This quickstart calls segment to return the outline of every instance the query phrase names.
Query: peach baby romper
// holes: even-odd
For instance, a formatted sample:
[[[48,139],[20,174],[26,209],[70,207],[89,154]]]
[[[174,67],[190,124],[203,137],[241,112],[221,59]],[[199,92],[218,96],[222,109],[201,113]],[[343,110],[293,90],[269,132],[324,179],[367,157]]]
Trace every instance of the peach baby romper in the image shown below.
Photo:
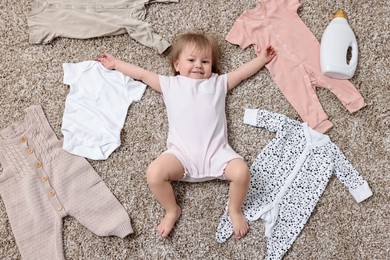
[[[316,94],[316,86],[320,86],[330,90],[352,114],[366,105],[362,96],[348,80],[339,80],[324,76],[320,68],[320,45],[318,40],[298,16],[297,11],[301,4],[298,0],[265,0],[260,2],[252,10],[245,10],[235,23],[228,34],[226,40],[243,48],[254,45],[256,52],[270,44],[277,50],[277,56],[271,62],[265,65],[280,90],[304,121],[308,123],[312,128],[322,133],[331,129],[333,125],[329,120],[320,103]]]

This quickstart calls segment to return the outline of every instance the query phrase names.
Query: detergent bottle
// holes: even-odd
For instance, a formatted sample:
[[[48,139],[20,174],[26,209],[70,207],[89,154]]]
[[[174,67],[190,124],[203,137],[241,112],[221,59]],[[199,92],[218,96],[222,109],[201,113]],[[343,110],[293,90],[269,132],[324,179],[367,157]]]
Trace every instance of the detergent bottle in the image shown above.
[[[355,35],[348,23],[346,14],[342,9],[338,9],[333,16],[333,18],[323,33],[320,46],[320,62],[322,73],[326,76],[338,79],[350,79],[354,74],[357,66],[358,58],[358,49]]]

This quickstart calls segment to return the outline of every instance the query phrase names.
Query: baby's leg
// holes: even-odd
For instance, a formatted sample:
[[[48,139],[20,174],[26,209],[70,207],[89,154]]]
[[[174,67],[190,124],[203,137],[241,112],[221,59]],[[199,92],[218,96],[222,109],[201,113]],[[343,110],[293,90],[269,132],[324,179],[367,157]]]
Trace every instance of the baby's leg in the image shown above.
[[[182,179],[184,174],[184,169],[181,163],[175,156],[168,154],[163,154],[153,161],[149,166],[147,170],[147,178],[150,189],[157,200],[165,210],[165,216],[157,227],[156,229],[161,237],[166,238],[181,215],[181,208],[177,205],[174,192],[170,182],[176,180]]]
[[[249,187],[250,177],[249,170],[247,164],[241,159],[234,159],[229,162],[225,170],[225,176],[230,182],[229,214],[231,219],[234,231],[237,238],[241,238],[246,235],[249,229],[248,225],[247,220],[243,214],[241,207],[245,199],[248,192]]]

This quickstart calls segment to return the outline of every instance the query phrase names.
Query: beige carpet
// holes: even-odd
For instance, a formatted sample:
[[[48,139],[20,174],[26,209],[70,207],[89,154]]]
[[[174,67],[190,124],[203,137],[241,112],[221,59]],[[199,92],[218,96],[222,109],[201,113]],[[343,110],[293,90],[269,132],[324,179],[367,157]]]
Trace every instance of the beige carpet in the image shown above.
[[[338,8],[344,8],[349,16],[351,25],[357,37],[360,50],[357,72],[351,81],[363,95],[368,106],[351,116],[335,96],[327,90],[319,89],[318,94],[320,100],[334,125],[329,134],[333,142],[339,146],[350,161],[368,182],[375,195],[359,205],[337,178],[332,178],[307,224],[286,255],[284,259],[390,259],[390,183],[389,179],[390,129],[389,56],[390,0],[354,1],[350,0],[324,1],[303,0],[298,14],[319,40],[333,12]],[[264,223],[260,220],[250,224],[251,232],[242,241],[231,238],[225,243],[219,245],[215,239],[215,231],[228,196],[228,182],[217,181],[197,184],[178,183],[174,185],[183,214],[170,237],[161,241],[153,231],[163,214],[162,209],[153,198],[146,183],[145,172],[147,165],[164,150],[167,133],[167,117],[161,95],[148,88],[141,100],[130,107],[121,136],[122,145],[105,161],[89,161],[128,212],[135,232],[124,239],[112,237],[98,237],[71,217],[64,218],[63,238],[64,252],[66,259],[262,259],[265,255]],[[60,128],[68,87],[62,83],[62,63],[77,62],[91,59],[102,52],[109,52],[121,58],[162,74],[169,74],[170,70],[165,57],[131,39],[128,35],[87,40],[57,39],[47,45],[29,45],[26,15],[32,6],[32,0],[0,0],[0,125],[1,129],[22,118],[24,108],[34,104],[41,104],[51,125],[58,137],[62,138]],[[145,19],[153,24],[155,31],[171,41],[177,33],[196,27],[213,33],[220,38],[223,51],[222,64],[223,72],[227,72],[254,57],[253,48],[241,49],[223,40],[239,15],[246,9],[253,7],[257,1],[201,0],[180,0],[180,3],[157,3],[149,5]],[[281,94],[272,80],[267,70],[263,69],[229,94],[227,100],[227,112],[230,144],[250,164],[265,145],[273,138],[272,134],[263,129],[247,126],[242,123],[245,108],[262,108],[281,113],[299,119],[298,115]],[[19,259],[20,255],[14,239],[3,201],[0,199],[0,259]]]

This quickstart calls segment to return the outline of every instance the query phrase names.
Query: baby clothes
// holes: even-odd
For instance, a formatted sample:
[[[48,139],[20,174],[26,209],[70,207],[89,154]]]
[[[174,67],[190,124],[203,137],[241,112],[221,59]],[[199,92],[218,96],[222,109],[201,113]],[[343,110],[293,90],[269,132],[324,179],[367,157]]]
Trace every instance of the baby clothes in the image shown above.
[[[263,128],[276,133],[275,137],[261,152],[250,167],[251,180],[249,192],[243,206],[243,211],[248,220],[252,221],[262,218],[265,222],[265,233],[267,237],[267,259],[281,259],[300,233],[324,191],[333,173],[345,185],[358,203],[370,197],[372,193],[367,183],[350,163],[336,145],[330,141],[329,137],[310,128],[307,123],[300,123],[285,116],[263,110],[246,109],[244,123]],[[233,232],[232,226],[228,217],[228,208],[226,207],[217,231],[216,237],[219,242],[224,242]]]
[[[127,76],[117,71],[104,68],[98,61],[86,61],[78,63],[63,63],[64,76],[63,83],[70,85],[70,91],[66,99],[65,107],[61,131],[64,136],[64,141],[63,148],[70,153],[95,160],[102,160],[107,159],[112,152],[120,145],[120,132],[123,127],[126,115],[129,107],[133,101],[139,101],[145,91],[146,85]]]
[[[273,79],[282,93],[291,104],[305,122],[309,124],[311,128],[323,133],[330,129],[333,125],[329,120],[320,103],[316,94],[316,86],[324,87],[334,93],[341,102],[351,113],[360,109],[366,105],[362,96],[348,80],[339,80],[330,78],[323,75],[320,68],[320,45],[317,39],[297,15],[297,10],[300,6],[299,0],[263,0],[253,9],[245,11],[237,20],[227,36],[226,40],[243,48],[253,44],[257,52],[271,44],[276,49],[277,55],[272,61],[265,65],[269,71]]]
[[[0,176],[0,194],[4,202],[16,243],[23,259],[64,259],[61,229],[63,225],[62,219],[68,215],[75,217],[81,224],[99,236],[117,236],[123,238],[133,232],[128,214],[121,204],[116,199],[99,176],[84,158],[72,155],[66,152],[61,148],[62,142],[58,140],[50,126],[40,106],[32,106],[26,109],[25,119],[0,131],[0,160],[3,170]]]
[[[222,75],[213,74],[209,79],[203,80],[193,79],[182,76],[169,77],[160,75],[159,79],[168,116],[169,128],[167,143],[167,153],[173,154],[182,164],[185,169],[185,176],[182,181],[196,182],[208,180],[217,178],[224,179],[223,173],[226,166],[229,161],[236,158],[242,158],[232,149],[228,143],[226,118],[225,111],[225,99],[227,91],[227,78],[226,74]]]
[[[146,11],[145,5],[157,2],[179,2],[179,0],[115,0],[107,1],[85,0],[69,0],[65,1],[53,0],[36,0],[33,5],[31,12],[27,15],[27,19],[29,30],[29,41],[34,44],[47,43],[58,37],[62,37],[82,39],[123,34],[127,33],[134,39],[146,46],[154,48],[158,53],[162,53],[171,45],[159,35],[155,33],[152,27],[149,23],[143,21],[145,17]]]

